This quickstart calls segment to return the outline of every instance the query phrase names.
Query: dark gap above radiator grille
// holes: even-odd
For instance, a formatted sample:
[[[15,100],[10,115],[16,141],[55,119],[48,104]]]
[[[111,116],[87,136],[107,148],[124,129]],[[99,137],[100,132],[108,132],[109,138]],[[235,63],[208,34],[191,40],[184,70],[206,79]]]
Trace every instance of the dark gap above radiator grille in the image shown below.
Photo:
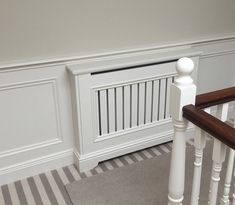
[[[179,59],[174,59],[172,60],[164,61],[153,63],[144,64],[132,66],[125,67],[121,68],[117,68],[115,69],[102,71],[92,72],[91,75],[96,75],[100,74],[113,72],[125,70],[130,69],[140,68],[142,67],[151,66],[155,65],[164,64],[175,62]]]

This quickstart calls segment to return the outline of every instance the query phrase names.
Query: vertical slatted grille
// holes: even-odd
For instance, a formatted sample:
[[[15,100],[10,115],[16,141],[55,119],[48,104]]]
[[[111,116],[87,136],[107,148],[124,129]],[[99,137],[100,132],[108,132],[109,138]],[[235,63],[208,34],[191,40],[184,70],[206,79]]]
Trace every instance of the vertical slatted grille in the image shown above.
[[[174,83],[174,75],[169,77],[136,83],[104,89],[98,90],[95,92],[98,118],[98,135],[100,136],[116,132],[151,123],[169,118],[169,102],[170,86],[173,81]]]

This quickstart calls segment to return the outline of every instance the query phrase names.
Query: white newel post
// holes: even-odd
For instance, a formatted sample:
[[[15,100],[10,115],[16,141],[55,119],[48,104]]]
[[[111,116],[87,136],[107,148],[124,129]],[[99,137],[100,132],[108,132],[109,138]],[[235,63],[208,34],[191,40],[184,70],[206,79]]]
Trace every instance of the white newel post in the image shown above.
[[[185,149],[186,143],[185,139],[186,139],[185,133],[187,126],[187,120],[183,119],[182,112],[182,108],[186,105],[195,103],[196,90],[196,86],[193,84],[193,80],[190,75],[193,71],[194,67],[194,63],[191,59],[184,57],[177,61],[176,69],[178,73],[178,77],[175,81],[171,88],[170,113],[172,117],[173,121],[174,129],[173,146],[172,151],[170,173],[169,182],[168,205],[182,205],[184,191],[185,175]]]

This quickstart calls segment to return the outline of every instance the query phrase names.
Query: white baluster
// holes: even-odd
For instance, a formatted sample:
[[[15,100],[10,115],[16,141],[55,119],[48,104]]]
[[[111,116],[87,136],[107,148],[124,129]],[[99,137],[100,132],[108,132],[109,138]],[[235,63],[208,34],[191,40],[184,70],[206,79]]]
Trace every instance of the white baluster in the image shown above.
[[[181,58],[177,63],[176,69],[178,73],[179,77],[175,80],[175,84],[171,85],[171,90],[170,113],[173,119],[174,128],[175,132],[174,131],[172,154],[169,180],[168,205],[182,205],[184,191],[185,169],[185,131],[187,126],[187,122],[183,118],[182,114],[182,110],[183,106],[190,104],[195,104],[196,87],[193,83],[193,81],[190,75],[193,71],[194,65],[192,60],[188,58]]]
[[[234,115],[233,124],[234,129],[235,127],[235,101],[233,104],[233,117]],[[235,184],[234,182],[234,187],[233,200],[232,205],[235,205]],[[233,176],[235,179],[235,169],[234,172]],[[234,151],[234,150],[233,149],[233,151]]]
[[[229,155],[227,167],[225,182],[224,187],[224,191],[222,199],[221,197],[221,203],[219,204],[224,205],[229,205],[229,196],[231,183],[233,170],[234,163],[234,159],[235,153],[233,149],[229,149]]]
[[[213,163],[211,179],[211,185],[210,190],[209,199],[208,203],[211,205],[216,205],[218,189],[218,185],[220,180],[220,173],[222,169],[222,163],[224,162],[226,153],[226,145],[216,139],[214,139],[213,153],[212,157]],[[217,116],[223,122],[227,120],[228,109],[228,105],[226,102],[225,104],[219,105],[218,104],[217,112]]]
[[[208,197],[208,203],[209,205],[211,195],[211,191],[212,181],[210,181],[210,185]],[[211,112],[211,108],[208,108],[204,109],[204,111],[210,114]],[[208,138],[213,139],[215,139],[208,133],[206,134]],[[212,171],[214,170],[211,170],[211,174],[212,176]]]
[[[222,163],[224,162],[225,158],[226,149],[226,145],[216,139],[214,139],[213,154],[212,158],[213,162],[212,172],[211,179],[211,190],[209,204],[212,205],[216,205],[218,189],[218,185],[220,180],[220,173],[222,169]]]
[[[233,198],[232,205],[235,205],[235,182],[234,185],[234,191],[232,196]],[[235,179],[235,169],[234,172],[233,176]]]
[[[222,196],[220,205],[229,205],[229,197],[230,189],[232,178],[234,162],[234,159],[235,153],[233,149],[229,149],[229,155],[227,165],[226,175],[224,187],[223,198]],[[224,108],[223,112],[228,114],[228,107],[229,107],[228,103],[224,104]],[[227,120],[227,116],[225,113],[224,115],[220,114],[222,115],[221,119],[222,121],[226,121]]]
[[[225,104],[218,105],[217,112],[217,116],[221,121],[225,122],[227,120],[228,112],[229,104],[227,103],[223,103]]]
[[[206,143],[206,133],[202,130],[200,128],[196,127],[196,133],[194,141],[195,151],[195,152],[194,171],[192,189],[191,200],[191,204],[189,205],[198,205],[199,196],[200,192],[201,176],[202,165],[203,155],[203,151],[205,147]]]
[[[209,107],[207,108],[206,108],[203,110],[209,114],[211,113],[211,108]],[[206,133],[206,138],[211,139],[213,137],[208,133]]]

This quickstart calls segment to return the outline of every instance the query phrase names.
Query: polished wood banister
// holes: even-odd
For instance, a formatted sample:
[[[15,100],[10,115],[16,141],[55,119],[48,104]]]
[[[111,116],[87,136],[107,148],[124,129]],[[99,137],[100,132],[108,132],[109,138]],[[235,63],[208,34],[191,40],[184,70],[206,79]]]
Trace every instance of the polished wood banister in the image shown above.
[[[220,104],[221,104],[235,100],[235,87],[230,87],[232,88],[228,88],[216,91],[203,94],[199,95],[196,96],[196,101],[195,105],[200,108],[205,108]]]
[[[207,113],[203,110],[193,105],[188,105],[183,107],[183,117],[185,118],[202,129],[210,134],[225,144],[233,149],[235,149],[235,129],[223,122],[211,115]]]

